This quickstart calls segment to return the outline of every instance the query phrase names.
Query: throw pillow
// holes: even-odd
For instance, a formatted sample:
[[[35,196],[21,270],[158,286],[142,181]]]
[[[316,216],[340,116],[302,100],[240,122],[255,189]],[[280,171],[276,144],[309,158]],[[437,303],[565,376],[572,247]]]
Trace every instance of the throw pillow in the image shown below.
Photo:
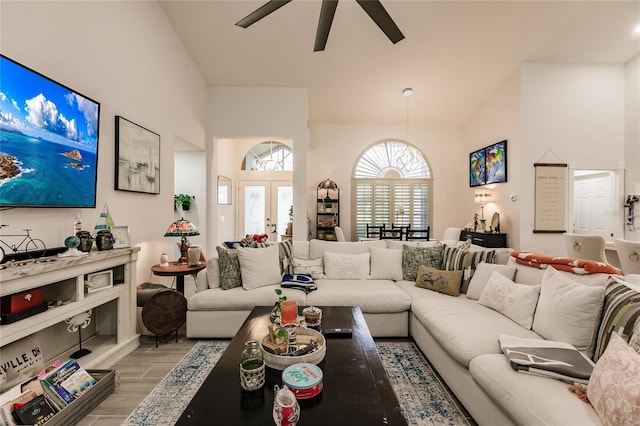
[[[246,290],[250,290],[269,285],[280,284],[281,280],[281,276],[279,264],[279,248],[275,245],[258,249],[254,248],[237,248],[237,254],[240,265],[242,283],[242,287]]]
[[[324,252],[323,259],[326,277],[328,279],[352,279],[356,280],[369,278],[369,265],[370,253],[355,254],[347,254]]]
[[[418,267],[422,265],[438,269],[442,261],[443,246],[429,247],[411,247],[404,244],[402,252],[402,260],[403,280],[416,282]]]
[[[444,271],[434,268],[428,267],[424,265],[420,265],[417,272],[416,287],[424,288],[452,296],[458,296],[460,293],[460,287],[462,279],[463,271]]]
[[[403,279],[402,262],[402,250],[394,249],[389,249],[370,247],[371,263],[371,279],[385,279],[398,281]]]
[[[228,249],[221,246],[216,247],[219,258],[220,280],[220,288],[225,290],[241,286],[242,282],[240,270],[240,265],[237,253],[237,249]]]
[[[202,291],[208,289],[220,288],[220,277],[219,258],[215,257],[208,260],[206,270],[206,280],[205,284],[206,288],[202,287],[201,280],[197,281],[197,291]]]
[[[494,271],[513,281],[516,273],[516,265],[500,265],[482,262],[477,265],[474,273],[470,280],[468,288],[466,292],[467,298],[477,300],[479,299],[489,279]]]
[[[595,366],[587,387],[587,396],[597,414],[605,425],[635,425],[640,424],[640,355],[631,349],[618,334],[613,332],[609,345]]]
[[[281,274],[294,274],[293,255],[293,243],[291,239],[287,239],[289,240],[282,241],[278,243],[280,267]]]
[[[495,254],[495,250],[480,250],[470,251],[462,246],[462,248],[455,246],[449,246],[445,245],[443,251],[443,260],[440,269],[447,270],[467,270],[464,276],[461,288],[461,292],[467,292],[469,283],[475,271],[477,265],[481,262],[493,263],[493,259]]]
[[[612,281],[607,285],[604,295],[604,305],[602,313],[602,317],[597,337],[596,348],[593,359],[597,361],[604,352],[606,347],[613,332],[616,330],[625,341],[629,341],[633,336],[637,323],[640,327],[640,293],[633,288],[633,284],[630,284],[619,278],[614,276]]]
[[[477,303],[495,310],[509,318],[521,326],[527,329],[531,329],[535,309],[537,304],[541,286],[532,286],[524,284],[517,284],[497,271],[493,271]]]
[[[293,262],[294,274],[306,274],[310,275],[314,279],[319,279],[324,278],[323,260],[322,258],[314,259],[299,259],[294,257]]]
[[[232,249],[236,249],[243,246],[242,242],[238,241],[226,241],[222,243],[224,244],[226,248]]]
[[[532,329],[542,336],[550,340],[568,342],[591,357],[594,351],[596,330],[598,326],[604,298],[604,287],[595,287],[579,284],[557,271],[552,267],[548,267],[543,276],[538,304],[534,317]]]

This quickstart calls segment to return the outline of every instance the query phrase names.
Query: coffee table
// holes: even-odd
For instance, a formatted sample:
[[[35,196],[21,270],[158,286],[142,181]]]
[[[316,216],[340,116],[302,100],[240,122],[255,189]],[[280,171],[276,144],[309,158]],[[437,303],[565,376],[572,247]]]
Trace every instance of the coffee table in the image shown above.
[[[327,338],[327,349],[325,358],[318,366],[322,369],[324,377],[324,387],[321,393],[312,399],[299,401],[301,408],[300,425],[308,426],[315,425],[407,425],[378,354],[375,344],[359,307],[321,307],[323,311],[322,324],[323,328],[353,328],[353,338]],[[270,307],[255,307],[179,419],[176,425],[197,425],[208,424],[231,425],[264,425],[274,424],[272,417],[274,385],[282,386],[281,371],[267,368],[265,388],[255,392],[246,392],[240,389],[239,363],[245,340],[260,339],[268,332]]]

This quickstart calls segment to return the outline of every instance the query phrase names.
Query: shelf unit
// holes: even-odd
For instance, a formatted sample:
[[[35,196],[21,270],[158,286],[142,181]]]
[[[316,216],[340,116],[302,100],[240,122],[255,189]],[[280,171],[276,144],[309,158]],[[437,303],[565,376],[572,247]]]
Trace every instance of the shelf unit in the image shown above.
[[[321,240],[336,241],[335,227],[340,225],[340,190],[335,182],[328,179],[320,183],[317,189],[317,204],[316,227],[316,238]]]
[[[92,311],[90,328],[82,329],[83,346],[93,351],[78,360],[82,367],[105,369],[111,367],[139,346],[138,334],[136,334],[135,294],[136,265],[139,247],[92,252],[85,256],[64,258],[51,257],[41,259],[37,262],[19,262],[0,271],[0,297],[39,288],[43,289],[44,300],[48,302],[58,300],[69,302],[59,306],[54,306],[43,312],[13,323],[0,325],[0,346],[5,346],[31,335],[37,335],[45,364],[57,359],[67,359],[77,348],[78,334],[67,332],[65,320],[77,314],[88,311]],[[113,270],[113,286],[86,294],[84,290],[85,275],[106,270]]]

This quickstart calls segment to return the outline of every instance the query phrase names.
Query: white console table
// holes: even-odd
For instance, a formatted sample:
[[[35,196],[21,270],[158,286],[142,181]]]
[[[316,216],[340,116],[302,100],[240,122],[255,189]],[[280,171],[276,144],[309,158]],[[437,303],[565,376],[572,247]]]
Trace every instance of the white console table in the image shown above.
[[[139,346],[139,336],[136,332],[136,265],[139,247],[94,251],[81,257],[45,258],[35,263],[19,264],[0,270],[0,295],[4,296],[42,287],[45,301],[61,300],[66,303],[59,306],[50,306],[46,311],[13,323],[0,325],[0,346],[4,346],[31,335],[37,335],[45,364],[57,359],[66,360],[78,347],[78,333],[68,333],[65,320],[77,314],[87,311],[92,311],[90,328],[82,329],[83,348],[91,349],[91,353],[77,360],[83,368],[106,369],[111,367]],[[84,286],[86,275],[110,269],[114,275],[113,286],[90,293],[85,293]]]

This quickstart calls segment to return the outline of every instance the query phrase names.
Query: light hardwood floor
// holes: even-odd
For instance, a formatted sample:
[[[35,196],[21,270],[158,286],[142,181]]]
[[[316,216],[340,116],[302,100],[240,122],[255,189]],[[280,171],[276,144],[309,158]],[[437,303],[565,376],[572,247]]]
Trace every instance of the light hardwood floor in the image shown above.
[[[179,335],[177,344],[173,339],[166,343],[160,343],[156,349],[154,337],[146,336],[140,336],[140,347],[113,367],[116,371],[116,384],[114,392],[79,423],[80,426],[119,426],[156,386],[175,366],[195,344],[197,340],[188,339],[183,335]]]

